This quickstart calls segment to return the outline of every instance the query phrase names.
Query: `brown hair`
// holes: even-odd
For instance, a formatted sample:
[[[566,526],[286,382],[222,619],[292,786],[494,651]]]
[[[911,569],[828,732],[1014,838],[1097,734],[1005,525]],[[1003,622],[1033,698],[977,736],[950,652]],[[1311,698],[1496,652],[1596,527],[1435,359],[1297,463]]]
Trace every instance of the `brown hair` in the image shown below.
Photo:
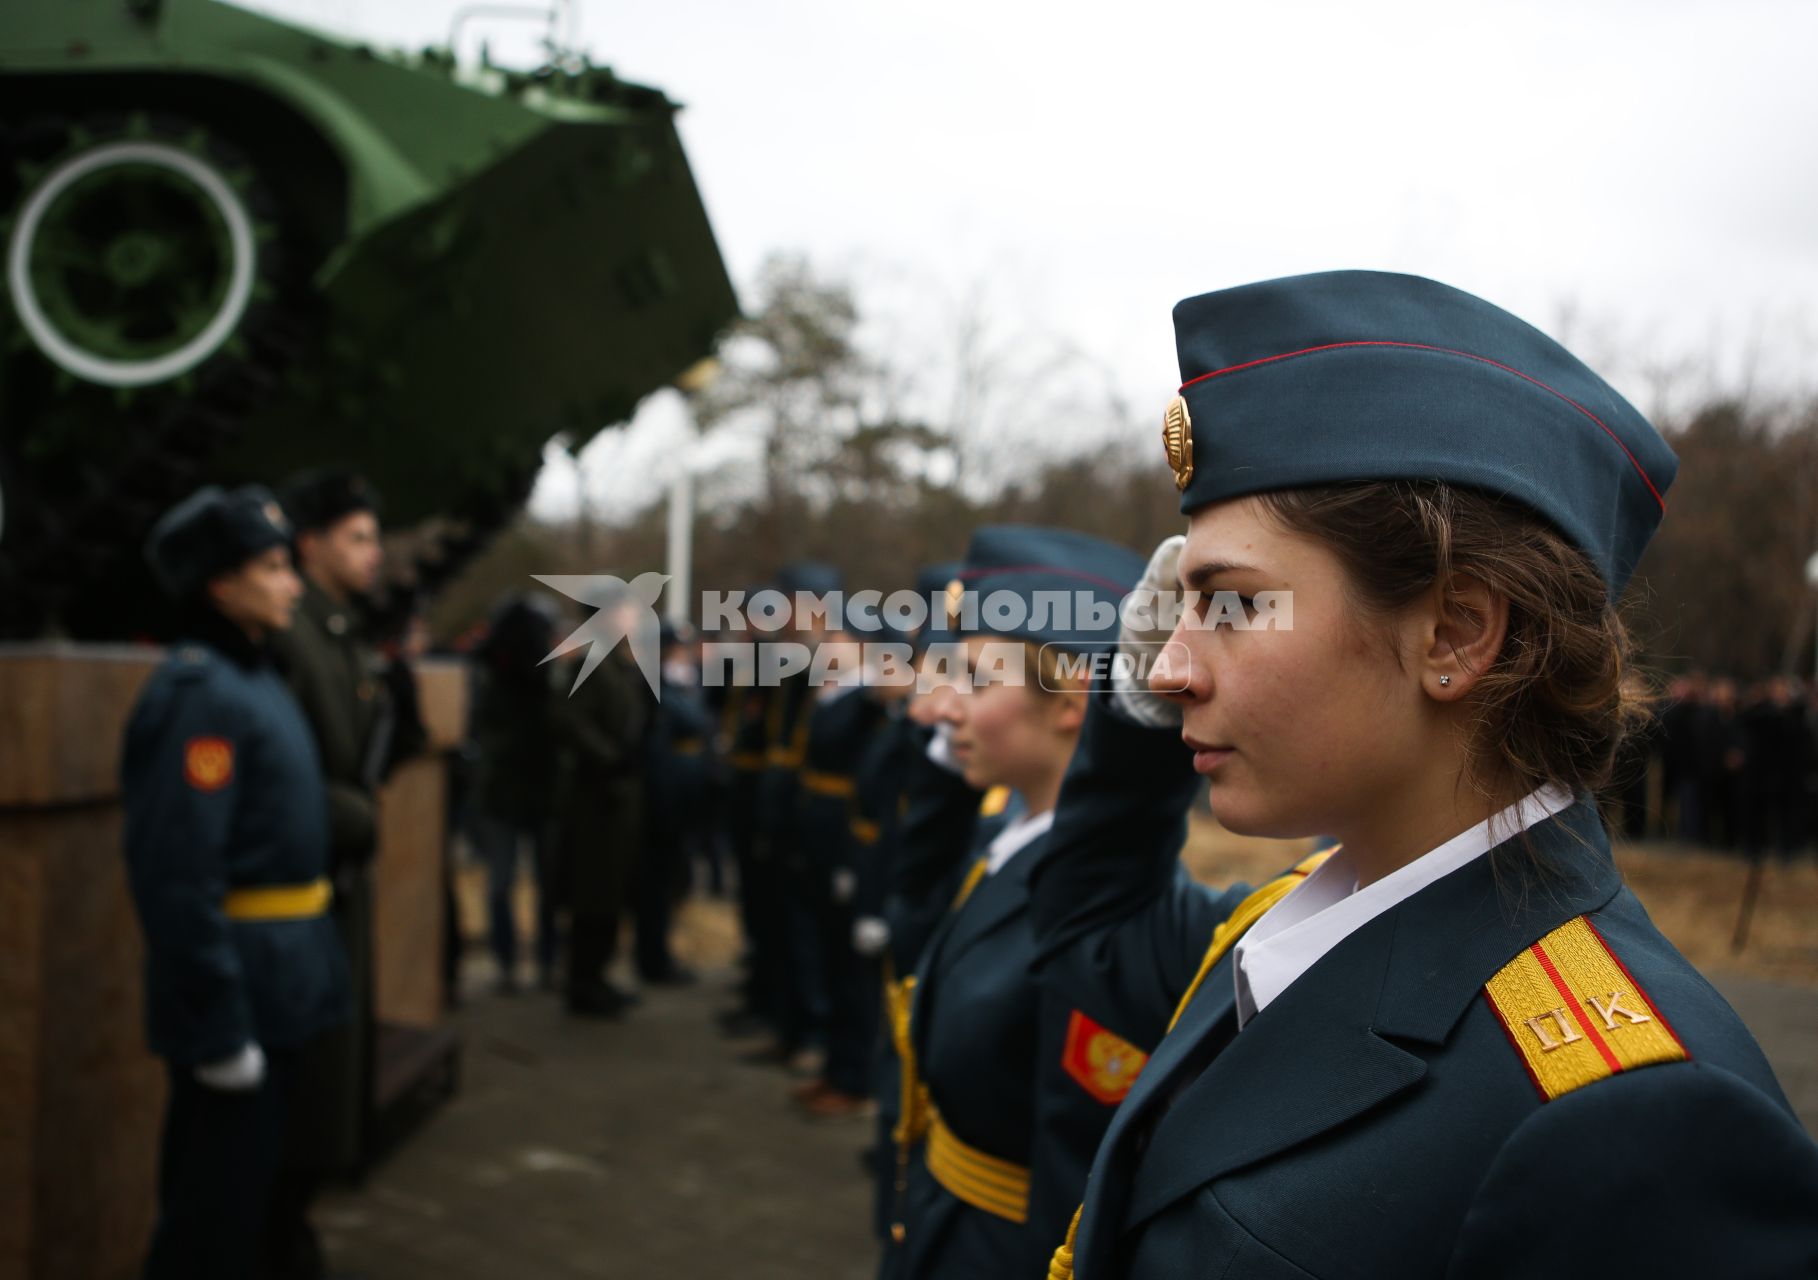
[[[1032,668],[1037,672],[1037,683],[1031,687],[1038,693],[1085,692],[1089,682],[1071,672],[1063,673],[1060,668],[1061,650],[1054,646],[1037,644],[1025,639],[1023,644],[1026,663],[1025,670]]]
[[[1622,741],[1646,722],[1649,684],[1633,666],[1630,636],[1590,558],[1541,517],[1520,503],[1438,481],[1389,480],[1259,494],[1264,509],[1285,528],[1316,538],[1335,553],[1347,571],[1355,605],[1367,616],[1383,617],[1458,575],[1476,578],[1509,602],[1508,632],[1499,654],[1468,695],[1475,717],[1465,764],[1465,781],[1481,794],[1504,805],[1549,782],[1577,793],[1607,788]]]

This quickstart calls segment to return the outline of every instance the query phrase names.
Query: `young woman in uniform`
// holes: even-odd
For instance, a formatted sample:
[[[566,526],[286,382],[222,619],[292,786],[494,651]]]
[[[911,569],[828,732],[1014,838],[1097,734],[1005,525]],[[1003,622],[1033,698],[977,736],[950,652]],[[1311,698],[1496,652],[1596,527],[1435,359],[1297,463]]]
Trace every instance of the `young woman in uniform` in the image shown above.
[[[1096,1017],[1178,1015],[1099,1146],[1076,1227],[1052,1262],[1055,1277],[1497,1277],[1818,1275],[1818,1158],[1754,1040],[1725,1002],[1660,933],[1618,876],[1595,800],[1640,709],[1618,600],[1662,514],[1677,460],[1649,423],[1575,357],[1527,325],[1475,297],[1417,277],[1346,271],[1267,282],[1186,300],[1174,310],[1183,386],[1168,413],[1165,440],[1189,530],[1153,558],[1144,584],[1200,591],[1148,681],[1096,695],[1031,892],[1043,976]],[[1254,896],[1186,890],[1175,880],[1181,813],[1201,778],[1225,827],[1275,838],[1331,833],[1339,849]]]
[[[1123,1036],[1139,1032],[1075,1022],[1036,985],[1026,886],[1054,817],[1055,800],[1085,712],[1084,674],[1069,668],[1067,656],[1107,655],[1116,640],[1116,608],[1143,568],[1139,556],[1085,535],[1057,530],[997,526],[977,532],[955,586],[961,635],[951,651],[965,659],[958,683],[934,696],[942,732],[936,752],[974,793],[1001,786],[1015,792],[1022,808],[975,856],[916,967],[916,985],[907,1006],[906,1061],[915,1075],[903,1124],[896,1235],[897,1275],[925,1280],[1039,1275],[1077,1200],[1096,1139],[1144,1058]],[[1043,1057],[1071,1051],[1080,1066],[1078,1075],[1038,1088]],[[948,848],[973,847],[956,831]]]

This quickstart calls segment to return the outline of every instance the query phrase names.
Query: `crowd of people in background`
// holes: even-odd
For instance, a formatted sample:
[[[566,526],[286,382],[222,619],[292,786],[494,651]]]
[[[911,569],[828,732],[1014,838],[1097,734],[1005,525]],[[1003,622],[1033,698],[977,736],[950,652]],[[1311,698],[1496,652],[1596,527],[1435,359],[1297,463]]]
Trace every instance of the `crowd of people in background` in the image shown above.
[[[1811,850],[1818,831],[1818,684],[1783,675],[1750,683],[1691,670],[1670,680],[1653,722],[1625,772],[1627,783],[1619,796],[1622,831],[1631,838],[1661,838],[1750,857],[1793,858]]]
[[[577,662],[546,663],[562,634],[560,613],[546,597],[514,596],[502,602],[469,650],[472,670],[470,737],[456,794],[456,826],[485,872],[488,938],[501,992],[516,992],[524,980],[517,898],[521,866],[532,871],[534,981],[540,989],[563,992],[569,1012],[581,1016],[618,1017],[637,1001],[636,992],[608,981],[624,919],[634,921],[633,961],[642,986],[679,985],[695,977],[670,951],[672,908],[688,892],[698,851],[719,883],[717,852],[709,824],[711,736],[685,637],[664,631],[661,697],[649,685],[623,645],[577,682]],[[459,919],[451,915],[451,981],[459,958]]]

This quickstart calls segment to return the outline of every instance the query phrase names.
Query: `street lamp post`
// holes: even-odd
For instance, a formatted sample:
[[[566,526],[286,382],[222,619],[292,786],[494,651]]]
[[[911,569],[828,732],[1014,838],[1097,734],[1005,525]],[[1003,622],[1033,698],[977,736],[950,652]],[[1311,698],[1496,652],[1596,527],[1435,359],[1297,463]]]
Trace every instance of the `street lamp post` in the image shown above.
[[[1807,584],[1818,589],[1818,551],[1807,560],[1805,574]],[[1815,616],[1814,627],[1814,680],[1818,682],[1818,616]]]
[[[675,386],[682,400],[684,445],[679,451],[679,465],[671,481],[667,515],[667,540],[666,571],[670,577],[664,614],[669,623],[679,625],[690,621],[690,602],[692,595],[692,538],[694,515],[692,462],[699,430],[695,415],[695,398],[717,375],[719,367],[715,359],[707,357],[692,366],[676,379]]]

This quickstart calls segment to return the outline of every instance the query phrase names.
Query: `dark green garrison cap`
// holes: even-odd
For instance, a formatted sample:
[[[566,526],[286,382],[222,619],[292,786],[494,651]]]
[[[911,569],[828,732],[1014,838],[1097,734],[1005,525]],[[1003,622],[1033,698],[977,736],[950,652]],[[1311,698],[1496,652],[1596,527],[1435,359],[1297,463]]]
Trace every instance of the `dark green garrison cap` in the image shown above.
[[[1173,309],[1182,386],[1167,415],[1164,436],[1185,513],[1222,500],[1269,490],[1375,479],[1436,479],[1505,496],[1538,511],[1592,558],[1616,598],[1665,512],[1664,495],[1676,473],[1677,459],[1655,428],[1617,392],[1563,347],[1523,321],[1470,294],[1418,276],[1346,270],[1272,280],[1188,298]]]

